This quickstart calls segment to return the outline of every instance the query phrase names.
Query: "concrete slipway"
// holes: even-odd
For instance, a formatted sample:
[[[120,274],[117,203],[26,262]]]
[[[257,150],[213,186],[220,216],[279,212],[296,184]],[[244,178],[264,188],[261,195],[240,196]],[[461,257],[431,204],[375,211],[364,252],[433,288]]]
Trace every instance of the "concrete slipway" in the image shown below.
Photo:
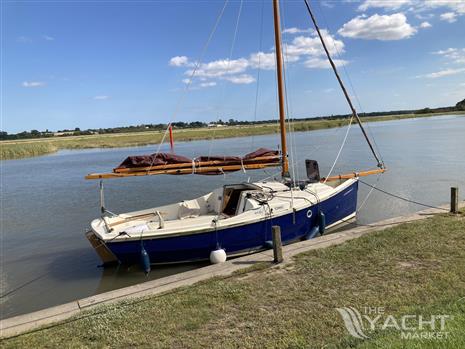
[[[6,319],[0,321],[0,338],[7,338],[35,330],[39,328],[52,326],[58,322],[63,321],[102,304],[107,304],[119,301],[155,295],[168,292],[180,287],[190,285],[217,276],[227,276],[238,270],[245,269],[258,263],[273,260],[273,250],[268,250],[263,252],[253,254],[234,259],[221,264],[212,265],[135,285],[111,291],[31,313]],[[444,213],[448,206],[442,206],[443,209],[428,209],[411,215],[384,220],[369,226],[360,226],[340,232],[326,235],[310,240],[292,244],[283,247],[283,253],[285,261],[297,254],[311,250],[340,244],[344,242],[364,235],[368,233],[381,230],[404,223],[424,219],[433,214]],[[465,207],[465,202],[461,202],[460,207]]]

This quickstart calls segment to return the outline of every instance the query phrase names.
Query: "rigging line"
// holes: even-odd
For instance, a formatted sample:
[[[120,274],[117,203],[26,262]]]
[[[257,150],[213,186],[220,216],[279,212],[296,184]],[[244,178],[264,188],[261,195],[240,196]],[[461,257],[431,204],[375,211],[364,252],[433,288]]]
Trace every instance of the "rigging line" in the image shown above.
[[[307,10],[315,27],[327,57],[335,74],[340,86],[349,105],[351,109],[353,115],[356,119],[365,138],[378,164],[376,165],[380,168],[384,168],[384,164],[383,164],[375,151],[358,115],[352,103],[349,95],[340,77],[336,67],[327,48],[326,44],[324,40],[315,18],[308,2],[308,0],[304,0]]]
[[[375,189],[375,188],[379,183],[379,181],[381,176],[380,172],[377,176],[375,185],[372,187],[357,210],[356,209],[357,213],[361,211],[364,207],[372,193]]]
[[[357,102],[359,108],[362,113],[365,113],[364,109],[361,104],[360,100],[357,93],[345,64],[342,64],[342,68]],[[381,153],[377,143],[370,126],[367,122],[366,125],[372,139],[377,152],[383,164],[384,162],[383,157]],[[315,1],[319,9],[324,21],[327,28],[331,30],[329,23],[326,18],[325,14],[318,1]],[[333,46],[339,59],[342,59],[339,50],[336,45],[334,40],[332,40]]]
[[[0,295],[0,299],[2,299],[14,293],[15,293],[21,289],[41,279],[46,276],[50,275],[50,271],[48,271],[34,278],[27,281],[22,284],[7,291],[1,294]],[[80,264],[76,264],[75,266],[71,268],[71,272],[77,270],[82,266]],[[106,242],[110,242],[112,241],[123,234],[119,233],[121,234],[117,235],[111,239],[110,239]],[[96,248],[100,247],[101,246],[106,244],[102,241],[100,244],[95,247]]]
[[[342,142],[336,157],[330,170],[323,183],[326,183],[327,180],[330,176],[334,169],[336,164],[338,161],[344,147],[346,143],[349,133],[354,117],[353,115],[352,115],[349,121],[349,124],[348,124],[345,136]]]
[[[241,16],[243,5],[243,0],[241,0],[240,3],[234,31],[233,38],[231,45],[226,71],[226,75],[230,71],[231,61],[235,46]],[[219,110],[221,110],[223,105],[224,105],[225,95],[225,85],[223,85],[222,90],[222,94],[220,102]],[[212,136],[210,140],[208,157],[210,157],[214,138],[215,137],[216,129],[214,129],[213,132]],[[217,118],[217,122],[218,122],[220,117],[218,112]]]
[[[296,170],[296,165],[297,161],[294,130],[294,124],[293,119],[291,115],[290,108],[291,110],[290,103],[290,98],[288,92],[288,85],[289,87],[288,81],[289,79],[287,73],[287,65],[286,61],[288,56],[287,53],[287,45],[288,44],[284,43],[284,54],[286,58],[283,63],[283,73],[285,88],[286,113],[287,119],[290,147],[290,157],[292,173],[292,179],[295,187],[296,181],[296,177],[298,177],[298,174]],[[284,10],[283,12],[283,19],[284,17]]]
[[[15,293],[21,289],[34,282],[50,274],[49,272],[45,273],[44,273],[22,284],[17,287],[10,290],[0,295],[0,299],[2,299],[10,295],[11,294]]]
[[[259,44],[258,64],[257,69],[257,77],[256,92],[255,96],[254,117],[254,126],[257,118],[259,94],[260,74],[261,68],[261,53],[263,42],[263,35],[264,13],[264,6],[265,0],[262,0],[261,15],[260,25]],[[252,132],[250,152],[251,151],[253,151],[254,143],[255,137],[254,139],[254,135]]]
[[[218,16],[206,42],[196,63],[190,75],[187,83],[176,105],[175,110],[159,144],[155,155],[158,154],[165,139],[167,135],[173,120],[175,120],[176,116],[179,111],[180,107],[183,102],[192,83],[194,77],[202,62],[206,52],[222,18],[228,3],[229,3],[229,0],[225,0],[224,4]],[[155,160],[155,156],[154,156],[150,165],[149,170],[151,169]]]
[[[296,142],[295,144],[294,124],[293,119],[291,116],[290,109],[292,109],[290,103],[291,98],[289,97],[288,90],[289,85],[288,82],[289,78],[287,73],[288,69],[288,47],[287,42],[283,42],[284,48],[284,54],[285,58],[283,61],[283,74],[285,89],[286,113],[289,132],[291,166],[292,172],[292,178],[294,186],[296,185],[296,177],[298,177],[298,173],[296,169],[298,169],[297,163]],[[283,28],[286,28],[285,21],[285,7],[283,2],[282,11],[282,18]]]
[[[351,221],[355,218],[349,218],[347,219],[343,219],[342,218],[341,223],[347,223],[347,226],[372,227],[370,228],[385,227],[394,227],[403,224],[417,222],[423,220],[423,218],[415,218],[408,220],[403,221],[396,223],[385,223],[381,224],[374,222],[376,223],[370,224],[364,224],[358,223],[355,221]]]
[[[292,144],[293,133],[292,126],[292,122],[289,110],[288,86],[286,59],[287,58],[287,51],[286,47],[287,47],[286,43],[283,43],[284,48],[284,52],[285,59],[283,61],[282,69],[283,73],[283,78],[285,87],[284,92],[285,98],[286,116],[288,128],[289,140],[289,151],[292,175],[292,181],[295,187],[295,179],[296,175],[295,168],[295,162],[293,149]],[[284,6],[282,6],[282,13],[283,13],[282,17],[283,29],[285,29],[284,18]]]
[[[449,209],[444,208],[427,204],[416,201],[394,194],[365,182],[359,178],[359,182],[363,184],[387,195],[407,202],[426,207],[431,208],[437,209],[449,212]]]

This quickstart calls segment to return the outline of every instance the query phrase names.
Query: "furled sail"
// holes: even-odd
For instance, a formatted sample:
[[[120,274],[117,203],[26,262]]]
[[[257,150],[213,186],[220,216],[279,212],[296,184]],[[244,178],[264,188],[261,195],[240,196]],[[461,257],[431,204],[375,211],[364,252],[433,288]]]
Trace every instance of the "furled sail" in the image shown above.
[[[135,156],[128,156],[118,167],[114,168],[112,173],[94,174],[87,175],[85,179],[96,179],[151,175],[166,174],[180,175],[185,174],[192,174],[215,175],[242,170],[261,169],[269,167],[281,166],[281,156],[278,151],[265,148],[260,148],[255,151],[247,154],[242,157],[236,156],[221,156],[217,155],[201,156],[192,159],[179,155],[171,153],[158,153],[149,155]]]

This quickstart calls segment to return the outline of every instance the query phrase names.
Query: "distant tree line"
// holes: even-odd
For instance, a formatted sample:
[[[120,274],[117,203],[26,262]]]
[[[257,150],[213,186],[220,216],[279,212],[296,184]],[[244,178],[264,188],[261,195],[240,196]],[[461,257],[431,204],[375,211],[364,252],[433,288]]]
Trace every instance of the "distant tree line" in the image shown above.
[[[62,137],[84,135],[122,133],[148,131],[159,131],[164,130],[169,126],[163,122],[158,124],[144,124],[133,126],[126,126],[110,128],[104,128],[81,130],[80,128],[59,130],[54,133],[48,130],[42,131],[34,130],[11,134],[0,130],[0,140],[14,140],[36,138]],[[389,116],[390,115],[416,114],[423,114],[447,112],[460,111],[465,111],[465,98],[454,106],[437,108],[425,108],[417,110],[400,110],[380,112],[360,113],[359,117]],[[233,126],[250,125],[257,125],[275,122],[277,120],[242,121],[231,118],[227,121],[219,120],[210,124]],[[175,129],[187,129],[207,127],[208,123],[198,121],[192,122],[173,122],[171,126]],[[318,119],[323,120],[328,120],[344,118],[350,116],[350,114],[339,114],[337,115],[304,118],[294,119],[300,121],[306,121]]]

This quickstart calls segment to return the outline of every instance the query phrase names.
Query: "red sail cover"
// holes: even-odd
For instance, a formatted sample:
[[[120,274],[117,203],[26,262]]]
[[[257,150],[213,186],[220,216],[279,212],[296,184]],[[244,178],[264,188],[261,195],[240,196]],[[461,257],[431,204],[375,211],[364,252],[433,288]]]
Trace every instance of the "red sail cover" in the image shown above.
[[[241,159],[246,160],[252,160],[261,157],[267,157],[278,156],[279,154],[279,152],[275,150],[271,150],[266,148],[260,148],[255,151],[247,154]]]
[[[160,153],[156,154],[136,156],[130,156],[125,159],[117,168],[131,168],[144,167],[157,166],[171,164],[179,164],[186,163],[191,164],[192,160],[186,157],[178,155],[171,153]]]
[[[189,158],[171,153],[162,153],[138,156],[131,156],[125,159],[118,167],[114,169],[114,172],[127,172],[123,169],[130,169],[131,172],[139,171],[158,170],[163,170],[165,165],[174,165],[178,164],[180,166],[170,166],[170,169],[184,169],[184,171],[179,171],[171,174],[187,174],[186,168],[193,168],[191,173],[206,174],[219,174],[231,171],[237,171],[237,169],[231,170],[222,168],[225,166],[233,165],[260,164],[276,164],[280,163],[280,159],[279,152],[277,151],[264,148],[260,148],[253,152],[247,154],[243,157],[233,156],[202,156],[198,157],[193,160]],[[209,172],[195,170],[206,167],[216,167]]]

